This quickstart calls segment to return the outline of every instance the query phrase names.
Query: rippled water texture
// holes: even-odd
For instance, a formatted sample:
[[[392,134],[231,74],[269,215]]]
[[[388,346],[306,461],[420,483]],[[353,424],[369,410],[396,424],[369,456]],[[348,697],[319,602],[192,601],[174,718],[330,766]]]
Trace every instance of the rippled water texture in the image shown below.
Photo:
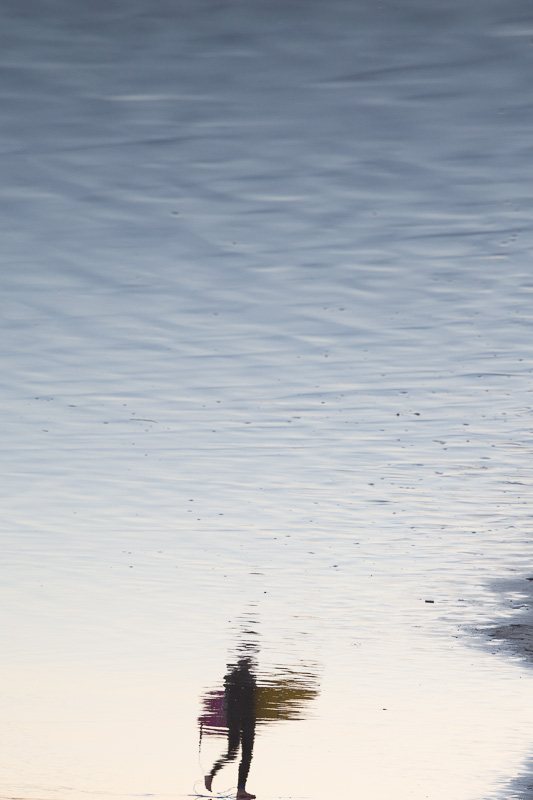
[[[522,770],[532,746],[531,678],[523,663],[472,645],[467,629],[507,615],[490,581],[527,574],[531,557],[532,351],[531,178],[533,11],[527,0],[327,0],[96,0],[4,1],[1,12],[1,359],[3,423],[2,662],[0,795],[32,799],[151,794],[175,797],[205,791],[202,780],[225,749],[229,681],[245,652],[248,690],[239,726],[253,708],[255,737],[248,786],[260,799],[286,797],[319,800],[332,792],[378,800],[483,800],[511,796],[504,783]],[[223,793],[237,784],[238,759],[217,772],[213,788]]]

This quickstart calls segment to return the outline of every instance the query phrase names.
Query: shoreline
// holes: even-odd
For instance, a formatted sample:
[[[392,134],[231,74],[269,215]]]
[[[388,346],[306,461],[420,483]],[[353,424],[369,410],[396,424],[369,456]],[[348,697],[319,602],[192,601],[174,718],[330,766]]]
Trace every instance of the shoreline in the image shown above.
[[[504,596],[505,607],[513,614],[508,619],[498,624],[485,626],[477,629],[492,645],[496,645],[498,654],[512,656],[528,667],[533,667],[533,575],[523,578],[511,578],[496,584],[495,589]],[[524,764],[523,771],[508,781],[497,794],[493,795],[489,800],[533,800],[533,754],[530,754]]]

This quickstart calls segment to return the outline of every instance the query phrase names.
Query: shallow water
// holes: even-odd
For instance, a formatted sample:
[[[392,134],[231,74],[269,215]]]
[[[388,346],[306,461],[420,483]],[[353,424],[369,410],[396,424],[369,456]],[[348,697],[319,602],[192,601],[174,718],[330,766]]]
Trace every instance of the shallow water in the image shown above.
[[[4,637],[1,704],[2,796],[35,798],[194,793],[225,745],[222,736],[199,737],[198,720],[206,693],[221,693],[227,666],[252,639],[257,685],[305,682],[313,695],[296,702],[299,719],[287,719],[287,696],[268,719],[258,720],[249,785],[259,796],[321,798],[331,790],[382,798],[480,800],[499,793],[531,752],[531,677],[519,663],[471,646],[465,629],[506,614],[489,582],[529,570],[532,430],[531,102],[533,15],[527,2],[407,2],[172,2],[165,0],[84,4],[59,1],[47,4],[4,2],[2,14],[2,220],[3,532],[1,612]],[[236,786],[236,763],[215,778],[217,791]]]

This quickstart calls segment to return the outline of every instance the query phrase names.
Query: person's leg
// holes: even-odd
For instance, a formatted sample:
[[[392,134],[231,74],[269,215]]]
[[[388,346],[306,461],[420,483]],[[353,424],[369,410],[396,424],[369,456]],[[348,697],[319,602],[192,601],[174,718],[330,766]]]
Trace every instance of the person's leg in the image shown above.
[[[205,776],[204,782],[207,790],[211,791],[212,784],[213,780],[216,775],[224,765],[234,760],[237,754],[240,740],[240,728],[238,719],[230,717],[234,715],[229,715],[228,724],[228,741],[226,753],[218,759],[213,766],[209,774]]]
[[[241,761],[239,766],[237,798],[240,800],[247,800],[256,796],[246,792],[246,783],[250,768],[253,752],[253,748],[255,736],[255,714],[249,712],[242,715],[241,722]]]

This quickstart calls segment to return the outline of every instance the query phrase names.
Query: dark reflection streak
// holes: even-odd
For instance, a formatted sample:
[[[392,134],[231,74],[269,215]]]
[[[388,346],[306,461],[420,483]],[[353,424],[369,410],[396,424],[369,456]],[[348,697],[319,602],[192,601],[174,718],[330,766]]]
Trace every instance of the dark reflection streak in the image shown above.
[[[410,236],[402,236],[404,241],[428,239],[453,239],[471,237],[485,237],[488,235],[516,235],[524,233],[529,229],[523,228],[495,228],[488,230],[482,230],[460,231],[454,230],[449,232],[443,231],[432,233],[423,233]]]
[[[14,156],[29,157],[37,156],[60,155],[64,153],[89,151],[120,147],[119,148],[161,144],[173,144],[186,141],[191,137],[177,137],[165,137],[149,139],[131,140],[107,142],[74,146],[57,149],[25,151],[23,150],[15,150],[0,152],[0,158],[5,158]]]
[[[408,74],[417,74],[423,77],[429,72],[440,71],[448,66],[447,62],[444,61],[440,62],[422,62],[418,64],[410,64],[393,66],[370,70],[366,70],[325,79],[324,84],[329,81],[336,82],[345,82],[349,83],[374,79],[388,76],[389,75],[395,76]],[[453,65],[456,68],[465,68],[483,64],[486,60],[482,57],[458,60],[454,60]]]

